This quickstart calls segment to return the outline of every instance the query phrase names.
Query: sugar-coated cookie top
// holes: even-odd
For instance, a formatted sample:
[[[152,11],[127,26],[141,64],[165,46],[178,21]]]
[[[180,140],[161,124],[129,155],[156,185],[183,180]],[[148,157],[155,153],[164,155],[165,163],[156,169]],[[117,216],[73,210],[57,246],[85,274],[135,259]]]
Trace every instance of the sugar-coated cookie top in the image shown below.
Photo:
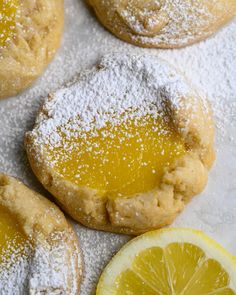
[[[194,92],[182,76],[166,62],[154,56],[111,54],[102,59],[98,66],[87,72],[81,75],[77,81],[59,90],[48,98],[43,107],[43,112],[41,112],[36,123],[38,127],[32,132],[37,132],[37,138],[44,143],[50,143],[53,145],[60,140],[58,133],[58,127],[62,127],[62,131],[65,135],[69,136],[71,132],[80,129],[85,131],[94,128],[103,128],[107,122],[115,123],[120,120],[121,114],[123,117],[130,116],[140,117],[149,113],[162,114],[165,108],[164,103],[167,99],[173,107],[180,108],[182,103],[182,98],[187,95],[194,95]]]
[[[69,269],[68,262],[68,254],[67,249],[68,245],[61,243],[51,248],[47,246],[43,246],[42,244],[38,244],[35,248],[26,243],[26,244],[12,253],[9,258],[5,252],[5,259],[0,262],[0,294],[5,295],[10,294],[15,295],[34,294],[38,294],[38,292],[44,292],[56,290],[62,291],[67,289],[67,277],[74,268]],[[54,235],[55,241],[62,237]],[[74,286],[75,291],[78,286]],[[53,295],[57,293],[49,293]]]
[[[96,13],[103,24],[115,34],[126,41],[143,46],[171,48],[185,46],[205,38],[212,34],[221,26],[232,18],[236,10],[236,4],[234,0],[194,0],[196,1],[186,0],[183,1],[175,0],[106,0],[89,0],[90,4],[94,7]]]
[[[82,267],[81,255],[74,232],[68,224],[62,212],[53,204],[35,192],[29,189],[16,179],[0,173],[0,295],[51,294],[64,294],[73,295],[77,294],[79,280],[81,275]]]

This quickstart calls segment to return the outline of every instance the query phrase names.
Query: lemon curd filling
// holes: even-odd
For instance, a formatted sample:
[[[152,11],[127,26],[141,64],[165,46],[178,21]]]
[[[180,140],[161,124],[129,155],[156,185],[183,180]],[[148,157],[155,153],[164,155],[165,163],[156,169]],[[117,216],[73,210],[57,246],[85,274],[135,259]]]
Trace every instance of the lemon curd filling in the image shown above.
[[[162,119],[149,115],[144,117],[132,119],[126,119],[122,122],[116,125],[109,123],[104,127],[100,129],[94,129],[87,132],[83,132],[78,136],[73,135],[67,136],[62,132],[63,128],[60,129],[59,134],[61,138],[60,144],[52,149],[47,149],[49,157],[53,164],[53,168],[62,175],[64,179],[79,185],[103,191],[105,195],[114,196],[127,196],[148,191],[154,189],[159,183],[163,174],[164,167],[168,166],[177,158],[186,153],[184,142],[171,126],[171,124],[166,122]]]
[[[28,256],[29,245],[30,245],[29,241],[21,229],[17,222],[9,212],[0,205],[0,271],[2,265],[4,269],[11,266],[19,259],[24,256]]]
[[[0,46],[4,46],[9,38],[11,38],[14,34],[16,22],[17,7],[19,6],[18,0],[1,0],[0,3]]]

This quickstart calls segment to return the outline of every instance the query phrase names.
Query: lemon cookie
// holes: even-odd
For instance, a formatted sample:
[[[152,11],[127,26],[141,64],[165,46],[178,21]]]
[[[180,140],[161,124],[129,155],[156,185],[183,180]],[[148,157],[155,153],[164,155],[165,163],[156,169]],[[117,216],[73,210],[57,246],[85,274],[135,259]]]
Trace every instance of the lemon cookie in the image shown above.
[[[25,142],[29,160],[36,175],[42,183],[56,198],[58,202],[73,218],[87,226],[108,231],[136,234],[171,223],[187,202],[195,195],[200,193],[206,185],[208,172],[214,160],[214,130],[211,111],[208,102],[199,96],[179,73],[165,62],[153,56],[143,56],[115,54],[106,56],[95,68],[80,75],[79,79],[49,96],[39,113],[33,131],[27,133]]]
[[[15,95],[26,88],[41,74],[45,67],[51,60],[60,44],[61,34],[64,20],[64,0],[8,0],[6,1],[0,1],[0,89],[0,98]]]
[[[227,22],[232,19],[236,12],[236,4],[235,0],[218,0],[214,1],[210,0],[184,0],[182,1],[176,0],[106,0],[87,0],[93,8],[101,23],[116,36],[123,40],[139,46],[148,47],[171,48],[177,48],[192,44],[206,38],[211,35]]]
[[[52,203],[27,187],[17,180],[6,175],[0,174],[0,294],[5,295],[9,294],[13,295],[34,294],[63,294],[74,295],[78,294],[79,285],[81,277],[82,265],[81,255],[76,235],[60,210]]]

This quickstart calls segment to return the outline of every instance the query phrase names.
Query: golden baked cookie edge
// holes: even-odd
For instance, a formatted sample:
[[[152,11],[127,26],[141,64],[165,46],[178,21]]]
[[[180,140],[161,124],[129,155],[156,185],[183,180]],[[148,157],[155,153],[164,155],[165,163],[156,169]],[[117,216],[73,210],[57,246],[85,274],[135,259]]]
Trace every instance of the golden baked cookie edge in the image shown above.
[[[46,9],[49,3],[49,9],[45,11],[45,15],[40,15],[36,8],[32,10],[31,5],[29,0],[23,2],[22,15],[20,17],[20,26],[17,27],[16,36],[9,41],[4,48],[0,48],[0,99],[16,95],[32,85],[33,82],[42,74],[46,67],[54,57],[61,43],[61,39],[64,23],[64,0],[52,0],[49,2],[46,0],[37,0],[35,5],[44,6],[46,2]],[[27,22],[24,16],[30,14],[30,23],[29,20],[29,16],[27,16]],[[32,36],[31,30],[35,30]]]
[[[73,294],[78,294],[82,278],[82,272],[84,267],[83,263],[83,259],[78,240],[78,238],[72,227],[66,219],[64,215],[58,207],[50,201],[38,193],[25,186],[22,182],[15,178],[2,173],[0,173],[0,205],[8,211],[17,221],[20,227],[27,236],[36,244],[48,245],[53,248],[55,243],[55,234],[61,234],[61,243],[66,243],[68,268],[70,268],[70,276],[67,277],[67,286],[68,294],[72,294],[70,292],[76,285],[76,289]]]

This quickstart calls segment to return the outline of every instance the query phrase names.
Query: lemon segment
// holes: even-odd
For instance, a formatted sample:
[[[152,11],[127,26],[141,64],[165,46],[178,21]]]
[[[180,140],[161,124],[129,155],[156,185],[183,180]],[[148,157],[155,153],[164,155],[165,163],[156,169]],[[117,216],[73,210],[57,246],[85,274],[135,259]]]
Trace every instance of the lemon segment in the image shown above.
[[[14,34],[16,22],[16,17],[18,5],[19,5],[18,0],[1,0],[0,3],[0,46],[4,46],[9,38],[11,38]]]
[[[26,255],[26,250],[28,244],[29,247],[29,241],[21,229],[17,222],[10,213],[6,211],[3,207],[0,206],[0,270],[2,264],[6,267],[24,255]],[[14,259],[14,261],[11,260]]]
[[[168,229],[147,233],[134,239],[125,246],[121,250],[108,265],[104,271],[99,281],[97,289],[97,295],[177,295],[221,295],[236,294],[236,259],[217,244],[202,233],[197,231],[184,229]]]
[[[173,288],[177,294],[181,293],[184,288],[196,272],[205,259],[205,255],[203,251],[198,247],[192,244],[184,243],[170,243],[165,249],[165,260],[168,266],[169,272],[169,276],[172,283]],[[181,276],[178,274],[182,274]]]
[[[125,270],[118,279],[116,283],[117,287],[114,294],[120,295],[127,294],[140,294],[144,295],[146,294],[151,295],[155,295],[156,293],[154,289],[145,282],[144,283],[143,278],[141,278],[132,271],[130,270]]]
[[[228,286],[230,282],[230,279],[228,274],[227,273],[217,261],[212,259],[210,259],[204,262],[204,263],[196,273],[191,279],[186,289],[183,293],[184,295],[188,295],[207,294],[215,291],[216,290],[221,289]]]
[[[154,247],[143,251],[137,255],[133,262],[132,266],[132,270],[141,277],[143,281],[155,290],[159,290],[161,293],[166,292],[171,293],[171,286],[169,285],[168,278],[169,280],[167,266],[165,262],[164,253],[163,249],[158,247]],[[158,265],[158,268],[155,266]]]
[[[60,145],[52,150],[47,149],[50,161],[54,164],[53,168],[65,179],[79,185],[102,191],[110,197],[126,196],[149,191],[155,188],[159,183],[163,174],[164,168],[171,164],[175,159],[186,153],[184,142],[170,124],[159,118],[155,118],[151,116],[133,119],[127,119],[119,124],[114,126],[109,123],[104,127],[100,129],[95,129],[88,132],[84,132],[77,136],[73,136],[72,130],[69,138],[63,134],[63,127],[59,132],[61,140]]]

